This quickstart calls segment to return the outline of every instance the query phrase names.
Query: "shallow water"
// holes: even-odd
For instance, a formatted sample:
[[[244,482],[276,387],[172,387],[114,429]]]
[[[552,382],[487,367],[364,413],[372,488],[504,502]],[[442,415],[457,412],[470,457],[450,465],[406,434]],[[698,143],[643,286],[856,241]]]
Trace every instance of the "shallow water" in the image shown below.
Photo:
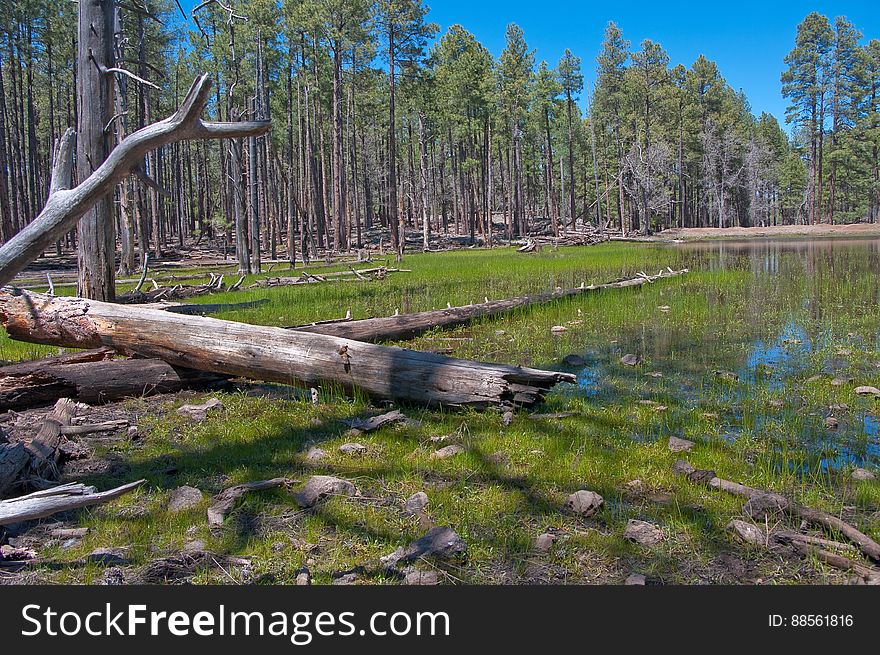
[[[784,240],[705,242],[669,245],[670,255],[695,272],[680,283],[666,283],[656,320],[642,321],[609,343],[584,344],[588,365],[578,373],[580,393],[600,402],[619,402],[624,389],[641,388],[641,397],[658,400],[680,413],[707,410],[718,414],[717,437],[729,441],[745,438],[778,445],[778,466],[805,471],[880,465],[879,402],[854,396],[851,389],[860,384],[876,385],[880,374],[880,297],[880,239],[864,240]],[[633,434],[633,439],[660,438],[680,430],[674,417],[652,435]],[[635,368],[622,366],[618,361],[623,353],[637,353],[647,361]],[[838,429],[829,429],[824,420],[832,416],[839,421]],[[660,372],[663,377],[645,377],[652,372]]]

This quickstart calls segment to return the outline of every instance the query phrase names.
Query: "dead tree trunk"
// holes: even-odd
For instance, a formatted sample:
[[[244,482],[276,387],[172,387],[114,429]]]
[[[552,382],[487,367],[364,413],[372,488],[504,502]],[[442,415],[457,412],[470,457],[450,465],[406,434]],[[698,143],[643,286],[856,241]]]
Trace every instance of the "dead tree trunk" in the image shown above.
[[[600,285],[594,285],[577,288],[470,305],[395,316],[349,321],[341,321],[299,326],[288,329],[335,336],[367,342],[388,341],[412,338],[437,327],[451,327],[469,324],[478,318],[494,316],[518,309],[569,297],[611,289],[636,288],[659,279],[678,276],[686,270],[663,272],[656,276],[643,275],[633,278]]]
[[[22,497],[0,501],[0,525],[7,525],[46,517],[59,512],[90,506],[107,502],[133,490],[146,481],[140,480],[103,492],[97,492],[95,488],[78,483],[71,483],[33,493]]]
[[[167,312],[81,299],[66,299],[23,293],[18,295],[0,294],[0,318],[11,338],[32,342],[84,348],[107,346],[121,352],[162,359],[174,366],[274,382],[315,386],[321,383],[337,384],[348,392],[358,388],[376,398],[409,401],[427,405],[485,406],[499,403],[530,406],[540,402],[548,389],[560,381],[575,382],[575,377],[569,374],[463,360],[394,347],[386,347],[335,337],[245,324],[204,317],[182,316]]]

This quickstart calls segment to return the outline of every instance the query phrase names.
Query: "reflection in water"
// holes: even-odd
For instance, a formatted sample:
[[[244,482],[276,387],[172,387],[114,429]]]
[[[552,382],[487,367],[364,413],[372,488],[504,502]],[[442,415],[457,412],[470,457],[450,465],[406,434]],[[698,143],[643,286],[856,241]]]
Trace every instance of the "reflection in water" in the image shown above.
[[[769,425],[776,425],[775,438],[793,439],[797,446],[813,454],[813,465],[823,470],[851,465],[880,464],[880,437],[877,417],[866,413],[855,420],[841,421],[839,430],[828,431],[822,423],[829,408],[803,409],[799,396],[809,371],[840,377],[876,376],[876,369],[863,362],[866,350],[880,350],[880,326],[877,321],[880,265],[880,239],[824,240],[785,239],[754,241],[707,241],[670,246],[692,271],[745,274],[739,287],[728,279],[709,276],[704,284],[693,281],[664,288],[665,304],[693,308],[696,295],[710,314],[710,328],[697,334],[682,323],[659,320],[635,327],[631,335],[622,335],[617,347],[596,352],[577,377],[583,394],[614,399],[615,390],[605,378],[627,374],[633,386],[644,373],[623,371],[618,362],[619,352],[639,352],[651,360],[651,367],[664,371],[664,388],[684,409],[696,409],[710,397],[715,403],[726,403],[731,408],[719,420],[719,437],[733,441],[746,434],[755,439],[771,439]],[[753,401],[760,394],[781,397],[787,408],[781,412]],[[739,381],[720,384],[711,372],[720,369],[736,372]],[[787,466],[806,469],[812,465],[788,461]]]

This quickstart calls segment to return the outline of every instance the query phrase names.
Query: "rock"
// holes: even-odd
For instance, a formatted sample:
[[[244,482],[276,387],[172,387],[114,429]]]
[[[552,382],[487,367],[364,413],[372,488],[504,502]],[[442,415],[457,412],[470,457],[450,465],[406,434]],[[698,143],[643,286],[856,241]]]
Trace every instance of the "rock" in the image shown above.
[[[198,553],[206,551],[206,545],[204,541],[200,540],[190,540],[185,543],[182,552],[187,553]]]
[[[311,585],[311,576],[310,572],[308,568],[302,568],[296,572],[295,583],[296,586],[307,586]]]
[[[646,376],[654,378],[662,378],[664,377],[662,372],[656,371],[653,371],[645,373]]]
[[[316,464],[323,460],[327,455],[326,451],[320,448],[314,446],[309,448],[304,457],[305,461],[314,464]]]
[[[498,451],[487,456],[487,461],[496,466],[506,466],[509,462],[509,457],[505,452]]]
[[[402,582],[405,585],[428,586],[432,586],[440,584],[440,579],[438,573],[435,571],[431,571],[409,570],[405,575]]]
[[[202,502],[204,495],[199,489],[189,486],[181,486],[173,491],[167,507],[170,512],[175,513],[192,509],[196,507]]]
[[[560,325],[555,325],[550,328],[550,333],[556,335],[561,334],[568,331],[568,328],[565,327]]]
[[[621,364],[628,366],[635,366],[639,364],[641,360],[640,356],[635,354],[628,353],[623,356],[619,360]]]
[[[870,471],[863,468],[855,468],[851,474],[851,478],[856,481],[867,481],[874,480],[876,477],[874,473]]]
[[[758,545],[766,545],[766,540],[764,532],[759,528],[753,524],[738,519],[734,519],[727,524],[726,529],[732,532],[742,541],[746,543]]]
[[[355,496],[359,494],[358,490],[353,483],[336,477],[319,475],[321,476],[312,476],[306,483],[302,490],[294,496],[297,503],[303,508],[310,508],[332,495]]]
[[[835,418],[831,416],[825,418],[824,423],[826,429],[831,430],[837,430],[839,426],[839,421]]]
[[[604,503],[602,496],[597,493],[586,490],[579,490],[569,496],[566,502],[566,508],[575,513],[585,518],[592,516],[599,510]]]
[[[338,448],[339,452],[344,454],[355,455],[361,455],[367,452],[367,447],[359,443],[352,442],[343,444]]]
[[[843,386],[852,382],[854,380],[851,377],[845,378],[836,377],[830,382],[831,386]]]
[[[624,537],[628,540],[639,544],[643,546],[652,546],[662,541],[663,537],[663,531],[656,525],[649,522],[632,519],[628,521],[624,533]]]
[[[345,572],[334,575],[332,582],[333,585],[347,586],[356,584],[358,579],[358,573],[353,571],[354,572]]]
[[[663,305],[658,307],[658,310],[664,313],[668,313],[669,312],[671,308],[667,305]]]
[[[631,586],[644,586],[646,583],[646,578],[644,575],[637,573],[631,573],[624,582],[624,585]]]
[[[678,475],[683,475],[688,476],[696,471],[695,467],[685,460],[681,459],[677,459],[673,466],[673,472]]]
[[[769,406],[774,409],[782,409],[784,406],[784,401],[780,399],[771,399],[769,402]]]
[[[505,411],[502,416],[502,422],[505,426],[509,426],[512,422],[514,418],[514,413],[511,411]]]
[[[421,490],[411,495],[406,501],[404,506],[404,510],[407,514],[414,515],[422,514],[430,503],[427,494]]]
[[[537,552],[548,552],[551,548],[557,539],[556,535],[549,533],[544,533],[536,536],[534,547]]]
[[[59,528],[51,530],[50,535],[55,538],[64,539],[74,538],[79,539],[87,535],[89,531],[89,528]]]
[[[407,548],[399,548],[392,553],[380,559],[383,565],[393,567],[400,563],[407,563],[422,558],[434,558],[444,560],[458,559],[467,555],[467,544],[449,526],[434,526],[423,537],[410,543]]]
[[[127,438],[131,440],[136,440],[140,438],[140,434],[139,429],[137,425],[132,425],[127,428]]]
[[[872,386],[859,386],[854,389],[855,393],[859,395],[871,395],[876,398],[880,398],[880,389]]]
[[[743,506],[743,513],[753,519],[763,519],[765,516],[780,513],[786,509],[787,504],[783,503],[780,498],[769,494],[759,494],[749,499]]]
[[[717,477],[716,472],[710,469],[696,469],[686,475],[691,482],[703,484],[708,484],[713,479]]]
[[[451,458],[452,457],[465,452],[465,449],[461,446],[453,443],[452,445],[446,446],[435,451],[430,455],[430,459],[434,460]]]
[[[685,452],[690,451],[694,447],[695,443],[689,440],[673,436],[671,436],[668,443],[668,447],[671,452]]]
[[[737,374],[733,372],[729,371],[716,370],[714,373],[717,378],[727,381],[736,381],[739,379]]]
[[[574,367],[580,367],[586,365],[586,360],[582,356],[575,354],[569,354],[564,357],[562,361],[564,365]]]
[[[186,404],[177,409],[177,414],[197,421],[201,421],[205,420],[209,412],[221,409],[224,405],[218,398],[214,397],[200,405],[192,404]]]
[[[89,562],[112,566],[120,566],[129,564],[131,561],[128,555],[128,549],[124,548],[97,548],[90,553],[87,557],[87,561]]]
[[[635,479],[628,482],[624,485],[627,492],[633,495],[641,495],[645,490],[645,485],[641,479]]]
[[[123,571],[121,569],[113,567],[105,570],[100,584],[107,586],[119,586],[125,584],[125,579]]]

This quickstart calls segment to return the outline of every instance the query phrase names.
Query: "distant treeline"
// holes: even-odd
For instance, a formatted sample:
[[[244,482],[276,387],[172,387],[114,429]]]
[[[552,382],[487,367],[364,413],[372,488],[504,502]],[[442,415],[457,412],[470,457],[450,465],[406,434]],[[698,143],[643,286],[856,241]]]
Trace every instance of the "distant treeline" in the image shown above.
[[[520,236],[539,224],[557,232],[588,224],[605,229],[647,232],[673,226],[725,226],[879,219],[880,41],[867,42],[848,20],[811,14],[800,24],[782,81],[793,138],[769,115],[753,116],[744,92],[730,88],[715,63],[701,56],[690,67],[672,66],[662,46],[647,39],[635,48],[611,22],[596,60],[596,87],[585,89],[581,58],[567,50],[559,62],[537,61],[520,27],[510,24],[504,51],[497,59],[462,26],[456,25],[440,36],[421,0],[208,0],[186,19],[177,3],[167,0],[121,0],[116,15],[115,113],[105,129],[119,138],[172,112],[198,71],[211,74],[216,84],[210,111],[219,121],[272,117],[271,135],[242,142],[192,142],[170,146],[147,157],[142,170],[155,186],[133,177],[117,189],[115,207],[123,271],[132,269],[145,251],[156,253],[192,238],[224,238],[237,245],[243,268],[259,268],[259,256],[313,255],[319,250],[349,250],[382,227],[395,247],[403,226],[434,233],[455,232],[485,239]],[[0,20],[0,225],[4,241],[34,218],[47,197],[53,142],[76,120],[75,75],[77,4],[66,0],[6,0]]]

